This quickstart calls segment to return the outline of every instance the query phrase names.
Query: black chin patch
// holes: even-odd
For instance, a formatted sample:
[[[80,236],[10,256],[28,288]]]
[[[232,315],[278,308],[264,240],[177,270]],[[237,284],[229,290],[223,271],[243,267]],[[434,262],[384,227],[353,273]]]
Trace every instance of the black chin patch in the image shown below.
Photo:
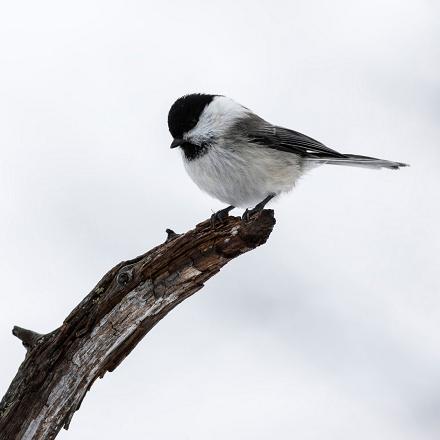
[[[182,138],[183,134],[195,127],[204,108],[218,95],[202,94],[189,94],[178,99],[172,106],[168,115],[168,124],[170,132],[175,139]]]
[[[192,161],[199,158],[207,153],[209,145],[208,144],[198,145],[193,144],[186,142],[184,143],[183,143],[181,147],[184,153],[186,158],[188,161]]]

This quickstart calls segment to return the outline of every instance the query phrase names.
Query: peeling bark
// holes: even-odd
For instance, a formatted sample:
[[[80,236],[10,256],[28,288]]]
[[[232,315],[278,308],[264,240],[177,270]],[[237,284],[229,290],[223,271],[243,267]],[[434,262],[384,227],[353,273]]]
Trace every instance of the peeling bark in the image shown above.
[[[264,210],[245,223],[235,217],[231,217],[213,230],[209,220],[197,225],[195,229],[179,236],[169,229],[167,241],[137,258],[119,263],[105,275],[97,285],[69,315],[60,327],[47,335],[43,335],[15,326],[12,333],[22,341],[27,350],[27,354],[0,405],[0,440],[53,440],[63,426],[67,429],[75,412],[97,378],[102,378],[107,371],[113,371],[157,322],[178,304],[202,288],[205,281],[214,275],[230,260],[266,242],[275,223],[272,210]]]

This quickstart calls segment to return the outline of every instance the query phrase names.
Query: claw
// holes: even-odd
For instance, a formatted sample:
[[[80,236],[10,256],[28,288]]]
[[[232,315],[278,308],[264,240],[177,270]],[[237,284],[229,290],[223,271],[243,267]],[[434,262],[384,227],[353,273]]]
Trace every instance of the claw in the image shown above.
[[[250,220],[251,215],[255,212],[254,211],[252,208],[252,210],[246,209],[243,214],[242,217],[242,221],[247,222],[251,221]]]
[[[246,209],[242,216],[242,221],[247,222],[249,222],[252,215],[256,214],[262,211],[267,203],[273,198],[275,197],[275,194],[269,194],[264,200],[257,204],[254,208],[250,209]]]
[[[210,220],[212,229],[213,227],[214,229],[217,223],[222,223],[228,218],[229,214],[229,212],[235,207],[231,206],[227,207],[218,211],[211,215],[211,220]]]
[[[260,213],[264,208],[264,207],[256,207],[252,209],[246,209],[242,216],[242,221],[247,222],[249,222],[251,218],[254,214]]]

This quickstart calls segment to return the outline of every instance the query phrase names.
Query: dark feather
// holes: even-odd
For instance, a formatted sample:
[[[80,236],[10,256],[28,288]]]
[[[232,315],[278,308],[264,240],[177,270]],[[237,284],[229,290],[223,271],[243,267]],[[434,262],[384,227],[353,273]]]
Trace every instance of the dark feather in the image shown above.
[[[306,160],[311,162],[365,167],[370,168],[384,168],[397,169],[407,165],[403,163],[384,160],[371,157],[349,154],[343,154],[327,147],[320,142],[310,137],[296,131],[273,125],[254,114],[250,114],[237,125],[237,129],[250,141],[265,147],[276,150],[297,154]]]
[[[184,133],[194,128],[198,121],[201,114],[206,106],[218,95],[202,94],[188,94],[175,101],[170,110],[168,116],[168,124],[170,132],[174,138],[181,138]]]
[[[298,154],[299,156],[307,158],[345,157],[345,155],[329,148],[320,142],[310,137],[296,131],[266,123],[254,125],[254,129],[248,132],[249,140],[256,142],[256,143],[275,150]]]

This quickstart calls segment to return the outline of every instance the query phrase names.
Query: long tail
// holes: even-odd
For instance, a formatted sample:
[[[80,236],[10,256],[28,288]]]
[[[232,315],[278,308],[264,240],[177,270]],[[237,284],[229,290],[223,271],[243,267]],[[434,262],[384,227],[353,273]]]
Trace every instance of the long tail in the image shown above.
[[[392,169],[400,169],[398,168],[409,166],[408,164],[386,160],[370,157],[358,155],[344,154],[344,157],[312,158],[308,157],[306,160],[313,164],[322,164],[341,165],[348,166],[361,167],[373,169],[379,169],[383,168]]]

